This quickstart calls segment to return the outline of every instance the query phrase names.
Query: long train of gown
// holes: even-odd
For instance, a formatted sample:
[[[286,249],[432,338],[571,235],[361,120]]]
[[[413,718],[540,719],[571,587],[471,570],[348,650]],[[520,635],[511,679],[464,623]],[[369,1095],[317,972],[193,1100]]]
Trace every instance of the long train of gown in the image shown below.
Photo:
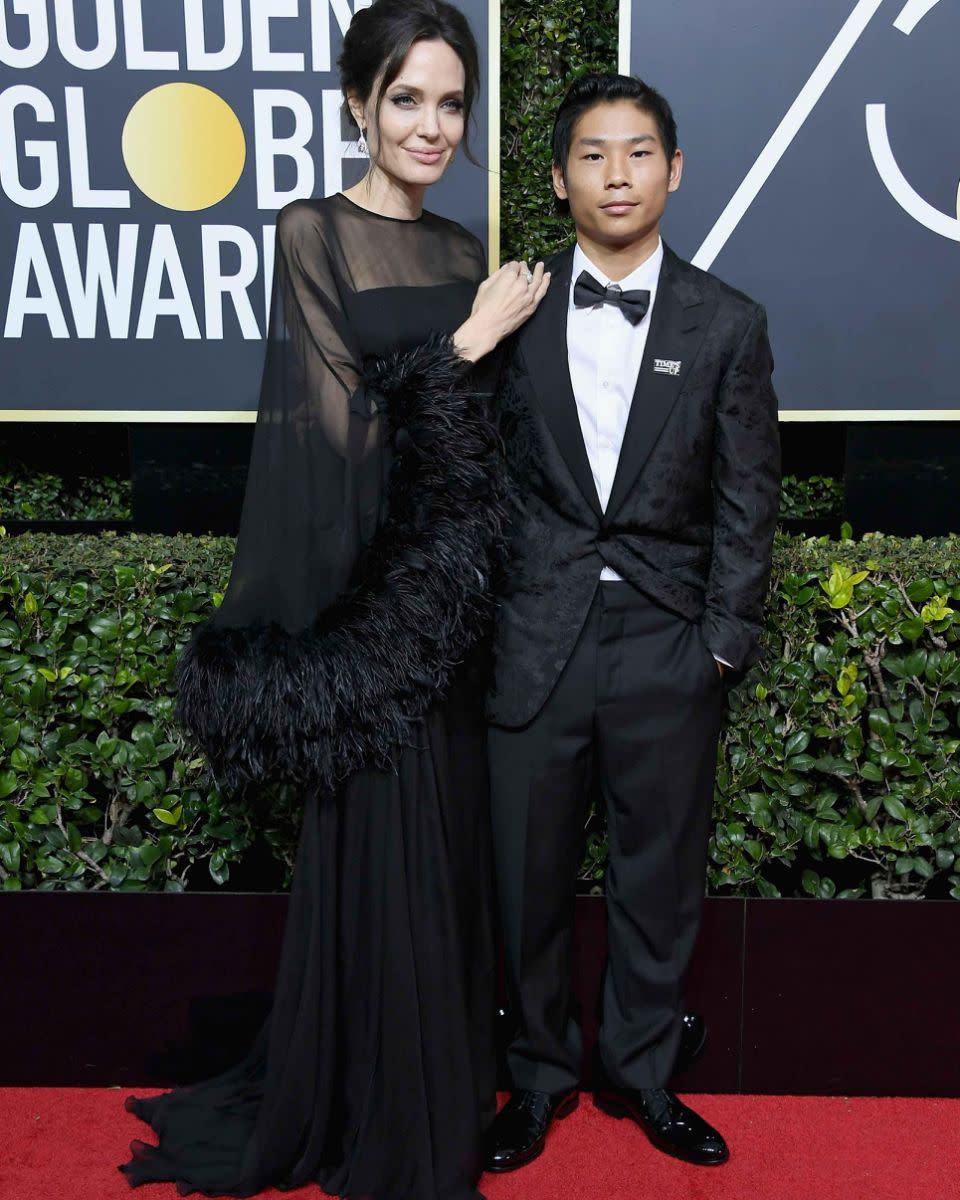
[[[474,1187],[480,1171],[479,1138],[494,1108],[494,966],[490,918],[487,793],[480,718],[458,699],[435,705],[420,724],[422,742],[395,752],[395,772],[365,769],[350,778],[337,796],[307,796],[272,1012],[247,1056],[238,1065],[210,1080],[148,1099],[129,1098],[126,1106],[153,1127],[160,1147],[133,1141],[132,1159],[121,1167],[131,1184],[174,1179],[180,1194],[249,1196],[269,1186],[292,1189],[314,1179],[327,1193],[368,1200],[482,1200]]]

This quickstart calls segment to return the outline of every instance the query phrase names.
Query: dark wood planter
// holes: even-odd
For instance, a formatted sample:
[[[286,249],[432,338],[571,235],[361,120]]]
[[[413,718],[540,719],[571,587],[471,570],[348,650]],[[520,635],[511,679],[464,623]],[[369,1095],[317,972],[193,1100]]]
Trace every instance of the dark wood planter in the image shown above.
[[[709,899],[705,907],[703,929],[688,981],[688,1006],[705,1014],[711,1033],[706,1053],[677,1083],[680,1090],[785,1094],[960,1095],[960,1025],[955,1014],[960,985],[960,904],[947,901],[907,902]],[[124,895],[91,893],[19,893],[0,896],[2,971],[0,1026],[7,1032],[0,1060],[0,1085],[89,1086],[165,1086],[206,1077],[238,1058],[267,1012],[287,903],[286,895],[229,893]],[[606,946],[603,898],[578,898],[575,985],[581,1001],[588,1063],[596,1035],[596,1003]]]

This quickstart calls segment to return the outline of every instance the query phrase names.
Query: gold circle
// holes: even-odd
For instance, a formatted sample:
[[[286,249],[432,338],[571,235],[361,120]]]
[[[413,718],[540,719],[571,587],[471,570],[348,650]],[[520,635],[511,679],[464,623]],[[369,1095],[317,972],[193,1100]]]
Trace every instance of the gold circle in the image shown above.
[[[221,97],[209,89],[196,84],[179,82],[158,86],[141,97],[127,115],[122,134],[122,155],[131,179],[146,196],[168,209],[195,211],[214,206],[232,191],[242,174],[246,153],[243,129],[235,113]]]

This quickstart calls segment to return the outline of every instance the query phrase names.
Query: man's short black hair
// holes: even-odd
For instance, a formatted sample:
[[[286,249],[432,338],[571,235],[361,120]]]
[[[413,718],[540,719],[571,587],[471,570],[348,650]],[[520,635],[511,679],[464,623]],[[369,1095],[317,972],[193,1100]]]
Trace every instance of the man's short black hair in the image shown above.
[[[669,103],[657,90],[637,78],[618,74],[592,72],[582,76],[573,83],[557,110],[552,137],[553,162],[565,173],[574,126],[584,113],[599,104],[627,100],[634,102],[639,109],[654,118],[667,161],[670,163],[677,148],[677,134],[676,123]],[[567,201],[556,198],[556,206],[560,212],[569,212]]]

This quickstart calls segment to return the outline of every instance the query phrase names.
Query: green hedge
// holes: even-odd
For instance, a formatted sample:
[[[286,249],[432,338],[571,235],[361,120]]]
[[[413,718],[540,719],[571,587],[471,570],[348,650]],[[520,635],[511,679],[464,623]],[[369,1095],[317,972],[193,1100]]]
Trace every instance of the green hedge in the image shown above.
[[[82,477],[69,481],[56,474],[26,469],[19,463],[5,462],[0,469],[0,520],[80,520],[117,521],[130,519],[131,493],[130,481],[109,477]]]
[[[875,536],[836,545],[781,540],[776,551],[767,660],[747,690],[734,693],[731,716],[723,741],[717,788],[717,823],[711,851],[713,887],[746,886],[768,896],[779,894],[772,862],[802,867],[802,891],[815,896],[960,895],[956,859],[960,849],[960,625],[953,605],[960,601],[960,539],[898,540]]]
[[[0,472],[0,520],[71,520],[114,521],[130,519],[130,485],[129,480],[82,478],[72,483],[57,475],[27,471],[15,466]],[[828,477],[814,476],[803,479],[786,475],[781,484],[781,517],[794,519],[832,517],[840,514],[843,495],[843,482]]]
[[[0,520],[69,520],[114,521],[130,519],[130,482],[111,478],[78,480],[72,488],[62,477],[45,473],[26,473],[16,470],[0,473]],[[843,481],[817,476],[801,479],[785,475],[782,485],[780,514],[782,518],[797,519],[836,517],[842,511]]]
[[[550,174],[553,113],[573,80],[588,70],[617,70],[618,0],[593,0],[592,4],[570,0],[549,0],[536,6],[517,0],[503,0],[501,30],[501,259],[542,259],[571,240],[573,232],[569,217],[554,214]]]
[[[960,779],[958,717],[960,706],[960,626],[952,608],[960,598],[960,540],[830,542],[778,537],[765,660],[732,696],[718,773],[709,883],[713,893],[838,896],[921,894],[960,897]],[[254,813],[250,801],[221,796],[210,783],[203,761],[186,750],[172,720],[171,677],[176,651],[226,583],[232,550],[231,539],[151,536],[64,537],[34,534],[0,540],[0,743],[0,879],[5,888],[171,890],[227,882],[231,865],[250,861],[257,835],[288,870],[296,838],[296,803],[268,796]],[[583,874],[592,879],[602,864],[603,839],[594,831]]]
[[[787,474],[782,480],[780,503],[780,517],[788,519],[832,518],[840,515],[843,507],[844,489],[842,480],[817,475],[801,478]]]
[[[5,760],[0,771],[0,875],[4,886],[180,890],[192,865],[202,858],[215,882],[226,882],[228,867],[253,841],[249,817],[237,805],[225,807],[207,779],[203,762],[187,754],[172,721],[171,673],[176,654],[200,608],[211,602],[203,581],[227,571],[228,543],[204,538],[64,537],[35,534],[0,541],[0,671],[3,683],[0,731]]]

